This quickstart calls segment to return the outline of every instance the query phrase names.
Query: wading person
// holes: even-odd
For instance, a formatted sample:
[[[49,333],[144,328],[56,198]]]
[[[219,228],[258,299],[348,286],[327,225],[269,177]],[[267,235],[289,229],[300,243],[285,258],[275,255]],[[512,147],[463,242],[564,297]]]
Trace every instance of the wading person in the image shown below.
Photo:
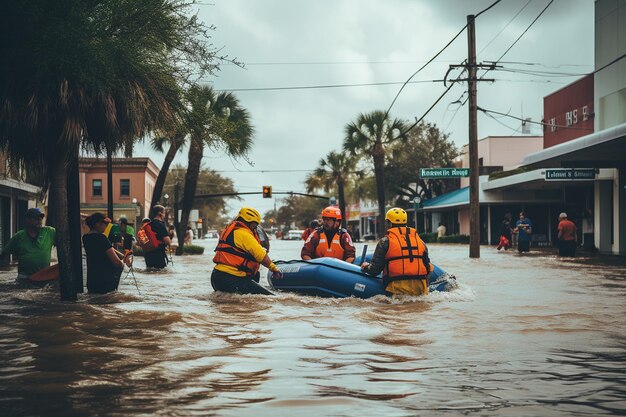
[[[39,208],[31,208],[26,211],[25,217],[26,219],[26,224],[25,228],[17,232],[9,241],[2,251],[2,264],[8,266],[8,258],[11,253],[17,258],[18,264],[18,282],[24,282],[29,279],[31,275],[44,269],[50,266],[52,248],[55,244],[56,236],[56,230],[52,227],[43,225],[44,212]]]
[[[514,231],[517,235],[518,247],[518,252],[529,252],[530,248],[532,229],[532,221],[525,216],[525,212],[521,211],[519,215],[519,220],[517,220]]]
[[[144,252],[144,257],[147,268],[158,269],[164,269],[167,265],[166,247],[172,243],[164,221],[165,207],[161,205],[154,205],[151,210],[151,218],[149,222],[142,225],[141,229],[137,233],[137,237],[138,243],[142,248]]]
[[[117,290],[123,269],[124,263],[130,265],[129,257],[116,252],[108,238],[103,234],[111,220],[100,213],[95,213],[86,218],[85,222],[90,230],[82,239],[86,255],[87,263],[87,288],[89,293],[105,294]],[[124,256],[121,261],[119,255]]]
[[[577,245],[576,238],[576,227],[575,223],[569,220],[565,212],[559,214],[558,236],[559,255],[565,257],[575,257],[576,245]]]
[[[377,244],[371,263],[365,262],[361,263],[361,270],[370,275],[377,276],[382,270],[383,274],[383,283],[386,291],[392,294],[421,295],[428,295],[428,278],[431,268],[427,247],[418,235],[415,229],[407,226],[407,212],[400,208],[392,208],[386,213],[387,233]]]
[[[496,250],[504,249],[506,251],[510,247],[512,238],[511,229],[511,217],[510,213],[506,213],[502,222],[500,232],[500,240]]]
[[[132,250],[132,245],[135,238],[135,231],[132,226],[128,225],[128,221],[126,217],[120,217],[119,222],[120,231],[122,240],[121,243],[123,251],[128,251]]]
[[[302,240],[306,241],[311,234],[312,233],[319,227],[319,224],[317,220],[313,220],[312,222],[311,220],[309,227],[306,228],[303,232],[301,236]]]
[[[305,242],[301,252],[301,258],[304,260],[326,257],[330,257],[343,260],[350,263],[354,262],[356,249],[348,232],[344,229],[340,228],[342,216],[341,210],[335,207],[329,206],[322,211],[322,227],[318,228],[313,231]]]
[[[213,261],[216,265],[211,276],[211,283],[214,290],[231,293],[246,294],[259,294],[271,295],[273,294],[258,283],[260,265],[264,265],[274,273],[274,279],[282,278],[282,273],[271,260],[261,244],[257,231],[261,218],[259,212],[253,208],[242,207],[235,220],[228,225],[221,234]]]

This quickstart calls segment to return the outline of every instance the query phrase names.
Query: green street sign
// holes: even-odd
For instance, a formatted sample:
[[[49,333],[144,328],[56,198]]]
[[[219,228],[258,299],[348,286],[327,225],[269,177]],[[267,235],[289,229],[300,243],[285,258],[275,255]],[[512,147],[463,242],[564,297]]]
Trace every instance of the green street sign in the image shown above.
[[[561,169],[545,169],[545,181],[552,181],[567,180],[571,181],[580,180],[594,180],[596,177],[597,170],[592,168],[576,169],[563,168]]]
[[[470,168],[420,168],[420,178],[448,178],[469,177]]]

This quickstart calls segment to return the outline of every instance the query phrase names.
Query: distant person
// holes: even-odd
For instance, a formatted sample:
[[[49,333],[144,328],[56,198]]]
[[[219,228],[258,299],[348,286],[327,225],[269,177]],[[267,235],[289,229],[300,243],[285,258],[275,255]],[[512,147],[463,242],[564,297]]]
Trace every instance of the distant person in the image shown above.
[[[511,231],[511,213],[506,213],[502,222],[500,230],[500,240],[496,250],[504,249],[506,252],[511,245],[512,236]]]
[[[519,215],[519,220],[516,221],[514,232],[518,237],[518,252],[529,252],[530,248],[531,239],[532,231],[532,221],[525,216],[525,212],[523,210]]]
[[[150,248],[147,252],[144,245],[144,257],[147,268],[162,269],[166,267],[168,261],[166,253],[166,249],[171,243],[170,237],[164,222],[165,208],[161,205],[155,205],[150,209],[151,218],[148,222],[143,224],[141,230],[141,235],[148,238],[150,242]],[[140,236],[140,232],[137,233],[139,243],[144,243]]]
[[[187,226],[185,235],[184,242],[185,245],[189,245],[193,244],[194,235],[193,232],[192,228],[189,226]]]
[[[8,266],[9,255],[12,254],[17,258],[18,264],[18,274],[17,278],[18,282],[24,282],[29,279],[31,275],[50,266],[51,258],[51,251],[56,241],[56,231],[53,227],[47,226],[43,226],[44,212],[39,208],[35,207],[27,210],[25,214],[26,222],[25,228],[17,232],[9,241],[3,249],[1,257],[3,265]]]
[[[119,222],[120,231],[122,240],[122,248],[126,251],[131,251],[132,249],[133,242],[135,239],[135,231],[132,226],[128,225],[128,221],[126,217],[120,217]]]
[[[313,231],[315,231],[319,226],[319,224],[317,220],[313,220],[312,222],[311,220],[309,227],[306,228],[302,234],[301,237],[302,240],[306,241]]]
[[[257,234],[259,238],[261,246],[268,252],[269,252],[270,248],[270,241],[269,237],[267,233],[261,225],[260,224],[257,228]]]
[[[345,229],[340,228],[341,224],[342,216],[341,210],[333,206],[329,206],[322,211],[322,227],[313,231],[305,242],[301,252],[301,258],[304,260],[326,257],[330,257],[343,260],[350,263],[354,262],[356,249],[353,244],[350,236]]]
[[[213,261],[216,265],[211,276],[211,285],[215,291],[242,294],[258,294],[271,295],[273,294],[258,283],[260,265],[264,265],[274,273],[274,278],[278,279],[282,277],[282,273],[271,260],[262,246],[258,234],[257,229],[261,221],[261,217],[258,211],[249,207],[242,207],[235,220],[228,225],[221,234],[219,242],[215,250]]]
[[[437,229],[436,229],[438,236],[438,238],[444,237],[446,234],[446,227],[443,223],[439,222],[439,225]]]
[[[421,295],[428,295],[428,276],[431,270],[431,266],[426,245],[421,239],[415,229],[407,226],[407,212],[400,208],[392,208],[386,213],[387,233],[377,244],[371,263],[365,262],[361,263],[361,270],[369,275],[376,276],[383,271],[383,284],[387,292],[392,294]]]
[[[123,255],[123,262],[120,258],[108,238],[103,233],[112,221],[101,213],[95,213],[84,220],[91,231],[83,235],[82,239],[86,255],[87,265],[87,288],[89,293],[105,294],[117,290],[123,269],[124,263],[130,264],[130,259],[127,255]]]
[[[565,257],[575,257],[576,245],[577,245],[576,236],[576,227],[575,223],[569,220],[566,213],[562,212],[559,216],[558,231],[558,237],[559,255]]]
[[[172,241],[175,237],[176,236],[175,231],[175,227],[172,225],[171,225],[167,227],[168,233],[169,236]],[[149,218],[148,221],[149,223]]]

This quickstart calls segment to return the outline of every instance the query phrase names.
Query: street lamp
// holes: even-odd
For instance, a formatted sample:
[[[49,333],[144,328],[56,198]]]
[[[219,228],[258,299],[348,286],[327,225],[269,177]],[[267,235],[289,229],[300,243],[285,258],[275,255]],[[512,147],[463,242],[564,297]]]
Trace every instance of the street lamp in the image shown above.
[[[421,201],[421,198],[418,196],[416,196],[413,201],[414,207],[414,224],[416,232],[417,230],[417,212],[419,208],[419,205]]]
[[[169,226],[169,215],[168,206],[169,196],[166,192],[163,196],[165,209],[165,220],[166,226]]]
[[[132,204],[136,205],[135,206],[135,226],[138,230],[140,223],[139,217],[140,215],[140,205],[137,199],[136,198],[132,198]]]

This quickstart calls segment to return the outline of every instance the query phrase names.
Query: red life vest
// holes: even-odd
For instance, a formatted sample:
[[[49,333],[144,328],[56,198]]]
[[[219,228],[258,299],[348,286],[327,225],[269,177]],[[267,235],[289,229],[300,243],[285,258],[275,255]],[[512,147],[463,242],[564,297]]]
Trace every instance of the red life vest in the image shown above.
[[[244,251],[236,246],[234,240],[234,231],[242,229],[248,233],[252,234],[260,245],[260,240],[257,233],[252,232],[243,222],[235,221],[228,225],[222,233],[215,251],[216,253],[213,259],[213,263],[226,265],[237,268],[239,270],[244,272],[249,276],[253,276],[258,272],[260,265],[252,255]]]
[[[142,249],[144,253],[148,253],[153,252],[159,247],[162,242],[158,240],[156,234],[153,230],[151,226],[151,222],[142,225],[140,229],[137,232],[137,243]]]
[[[425,279],[430,271],[430,265],[424,259],[424,254],[426,250],[426,246],[417,233],[415,229],[408,227],[392,227],[386,232],[389,239],[389,247],[385,257],[386,261],[386,265],[383,271],[383,282],[385,286],[389,283],[396,280],[419,279]]]
[[[341,237],[342,231],[338,230],[334,235],[331,242],[329,242],[322,228],[321,228],[316,231],[319,237],[319,241],[316,247],[315,252],[316,258],[329,257],[344,260],[344,249],[341,245]]]

